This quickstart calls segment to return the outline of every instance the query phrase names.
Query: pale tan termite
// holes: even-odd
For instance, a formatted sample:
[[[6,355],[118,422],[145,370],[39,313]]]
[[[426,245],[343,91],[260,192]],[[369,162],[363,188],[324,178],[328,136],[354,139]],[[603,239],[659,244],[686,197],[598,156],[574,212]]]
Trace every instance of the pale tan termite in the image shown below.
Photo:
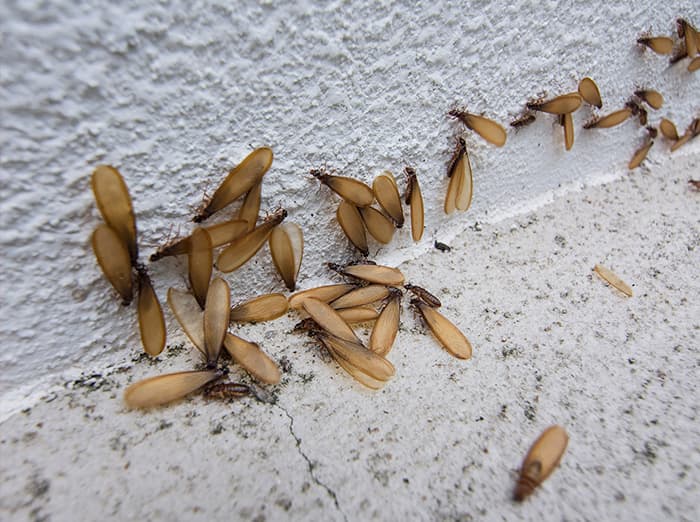
[[[404,276],[401,271],[396,268],[373,264],[359,264],[349,265],[342,267],[331,263],[329,266],[332,269],[337,271],[342,274],[373,283],[390,286],[401,286],[404,282]]]
[[[139,290],[137,312],[141,339],[145,352],[152,356],[156,356],[161,353],[165,346],[166,338],[166,331],[164,318],[161,306],[153,288],[149,277],[145,270],[138,270],[138,280]]]
[[[602,100],[598,86],[591,78],[585,77],[579,82],[578,91],[583,100],[590,105],[600,108],[602,107]]]
[[[119,235],[113,228],[105,224],[99,224],[91,236],[92,247],[98,262],[106,278],[121,297],[124,305],[128,305],[133,299],[132,266],[128,248]]]
[[[232,242],[220,253],[216,263],[217,268],[223,272],[230,272],[235,270],[244,264],[258,252],[268,239],[273,229],[281,223],[288,214],[284,209],[280,209],[267,217],[263,222],[250,232],[236,239]]]
[[[186,335],[201,354],[206,358],[206,353],[203,320],[204,313],[199,306],[196,299],[191,293],[171,288],[169,288],[167,296],[167,301],[170,308],[179,324]]]
[[[197,228],[190,237],[190,250],[188,254],[188,273],[190,285],[193,294],[196,298],[202,309],[204,309],[206,297],[211,277],[213,266],[213,254],[211,240],[207,231],[201,228]]]
[[[355,289],[330,302],[330,306],[337,310],[344,308],[349,308],[374,303],[387,297],[390,292],[386,286],[379,284],[374,284]]]
[[[342,229],[346,236],[350,241],[363,255],[367,256],[369,252],[364,224],[360,213],[357,207],[353,204],[343,200],[337,208],[336,217]]]
[[[411,302],[418,310],[435,337],[448,352],[455,357],[462,359],[467,359],[471,358],[472,352],[472,347],[470,343],[463,333],[450,321],[434,308],[418,299],[413,299]]]
[[[559,115],[559,122],[562,126],[564,130],[564,134],[565,148],[567,151],[571,149],[573,145],[574,141],[574,133],[573,118],[571,113],[566,113],[568,114]]]
[[[444,212],[448,214],[452,213],[455,209],[465,211],[468,209],[471,203],[473,191],[473,176],[465,141],[461,137],[457,141],[457,146],[448,167],[448,177],[450,178],[444,204]]]
[[[209,234],[211,240],[212,248],[216,248],[227,244],[246,233],[248,224],[245,220],[235,219],[202,228]],[[150,258],[152,262],[167,256],[174,256],[188,254],[191,250],[191,236],[187,236],[170,242],[160,247]]]
[[[383,244],[389,243],[393,237],[395,227],[391,220],[378,210],[370,206],[367,207],[359,208],[359,211],[367,230],[374,239]]]
[[[263,322],[272,320],[282,316],[288,311],[289,305],[286,297],[280,293],[273,293],[259,296],[238,304],[231,309],[230,318],[230,322]]]
[[[322,169],[311,169],[311,174],[345,200],[359,207],[369,206],[374,201],[374,194],[371,188],[361,181],[349,177],[330,175]]]
[[[675,124],[671,121],[665,118],[662,118],[659,125],[659,129],[662,135],[667,139],[675,141],[679,139],[679,136]]]
[[[677,21],[677,25],[679,37],[684,39],[686,53],[688,57],[693,58],[698,52],[698,42],[700,38],[697,31],[690,23],[680,17]]]
[[[633,292],[630,286],[623,281],[614,273],[609,269],[599,264],[595,264],[594,270],[602,279],[621,292],[629,297],[633,297]]]
[[[700,56],[692,59],[689,63],[686,69],[690,72],[694,72],[700,69]]]
[[[136,239],[136,227],[132,204],[128,189],[120,173],[113,167],[106,165],[99,165],[92,174],[91,183],[97,205],[104,220],[116,233],[121,239],[129,252],[131,263],[135,264],[138,257],[138,249]]]
[[[261,147],[253,151],[238,165],[232,169],[208,202],[204,204],[193,219],[196,223],[202,221],[231,203],[252,189],[257,183],[261,181],[264,175],[269,169],[273,160],[273,154],[271,148]]]
[[[284,223],[274,228],[269,238],[269,245],[274,265],[284,281],[286,286],[290,291],[294,291],[296,287],[296,282],[303,256],[304,246],[303,232],[300,226],[295,223]]]
[[[642,37],[637,40],[638,43],[646,46],[658,54],[664,55],[672,53],[673,47],[673,41],[671,38],[664,36],[660,36],[656,37]]]
[[[407,178],[406,204],[410,206],[411,216],[411,230],[413,241],[419,241],[422,237],[424,229],[424,207],[423,200],[416,174],[414,169],[410,167],[405,167],[405,171]]]
[[[222,373],[216,370],[205,370],[203,371],[186,371],[169,374],[161,375],[145,379],[131,385],[125,390],[124,399],[129,408],[149,408],[166,404],[182,398],[195,391],[212,381],[221,377]]]
[[[591,120],[583,125],[584,129],[599,128],[608,128],[616,126],[622,123],[629,118],[633,111],[628,107],[611,113],[605,116]]]
[[[357,307],[345,308],[337,310],[338,313],[347,323],[352,324],[362,323],[376,320],[379,315],[375,308],[369,305],[362,305]]]
[[[375,323],[370,336],[369,345],[370,350],[382,356],[387,356],[393,345],[399,328],[400,318],[400,304],[402,295],[400,291],[395,289],[387,301]]]
[[[636,168],[643,162],[654,143],[654,141],[648,138],[640,148],[636,150],[631,159],[628,165],[628,169],[632,170]]]
[[[205,346],[207,358],[207,365],[211,367],[216,365],[222,344],[229,325],[230,309],[231,309],[230,298],[230,287],[226,281],[217,277],[212,280],[206,298],[206,305],[204,310],[203,323]]]
[[[281,376],[280,370],[276,363],[255,343],[245,340],[230,333],[227,333],[224,339],[224,346],[233,359],[245,369],[251,376],[260,381],[267,384],[275,384],[279,383]]]
[[[649,89],[643,90],[637,90],[634,92],[635,96],[636,96],[648,104],[648,105],[657,110],[663,106],[663,96],[657,91]]]
[[[533,444],[526,455],[521,466],[520,473],[514,493],[514,499],[521,502],[554,471],[565,451],[568,443],[568,435],[562,426],[555,425],[546,429]]]
[[[407,283],[403,286],[426,304],[434,308],[438,308],[441,307],[441,301],[435,296],[424,288],[419,286]]]
[[[379,204],[394,222],[397,228],[401,228],[404,223],[404,217],[398,187],[395,179],[391,172],[385,171],[376,176],[373,182],[373,192]]]
[[[361,342],[353,330],[332,307],[323,302],[313,298],[306,298],[302,303],[305,310],[314,321],[325,331],[334,336],[361,344]]]
[[[474,131],[487,141],[501,148],[505,144],[507,137],[505,129],[501,125],[494,121],[483,116],[455,109],[449,112],[449,115],[458,119],[469,129]]]
[[[260,210],[261,202],[262,178],[248,191],[240,208],[237,215],[237,219],[246,221],[247,225],[246,231],[249,232],[255,228]]]
[[[289,306],[291,309],[298,310],[302,309],[302,301],[308,297],[312,297],[321,301],[328,303],[353,290],[359,287],[357,284],[342,283],[338,284],[326,285],[301,291],[294,294],[289,297]]]
[[[531,110],[545,112],[553,114],[563,114],[575,112],[580,106],[582,102],[581,96],[578,92],[561,95],[546,101],[528,102],[526,107]]]

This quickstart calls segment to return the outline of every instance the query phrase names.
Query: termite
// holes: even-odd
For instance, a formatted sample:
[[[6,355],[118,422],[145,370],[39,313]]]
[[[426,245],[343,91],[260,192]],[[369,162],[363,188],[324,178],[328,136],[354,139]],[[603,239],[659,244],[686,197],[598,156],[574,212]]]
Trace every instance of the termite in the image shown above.
[[[283,294],[277,293],[272,293],[259,296],[238,304],[231,308],[229,319],[232,322],[253,322],[255,323],[269,321],[280,317],[288,311],[289,305],[287,299]]]
[[[411,230],[413,241],[419,241],[422,237],[424,230],[424,209],[423,200],[415,170],[411,167],[406,166],[404,170],[407,178],[407,189],[405,197],[406,204],[410,206],[411,212]]]
[[[371,333],[369,343],[369,349],[381,356],[386,356],[393,346],[399,328],[402,293],[399,289],[392,288],[384,306],[376,321]]]
[[[455,209],[465,211],[470,207],[473,193],[473,176],[465,141],[461,137],[457,139],[456,147],[448,165],[447,174],[450,179],[448,186],[444,204],[444,212],[448,214],[452,213]]]
[[[419,286],[410,284],[406,283],[403,287],[410,291],[417,297],[426,304],[434,308],[438,308],[441,307],[441,303],[439,299],[431,293],[425,289]]]
[[[640,37],[636,42],[649,48],[656,53],[662,55],[670,54],[673,49],[673,41],[671,38],[664,36],[659,36],[655,37]]]
[[[507,136],[504,128],[496,122],[483,116],[456,109],[449,110],[449,115],[459,120],[469,129],[474,131],[487,141],[501,148],[505,144]]]
[[[285,223],[273,228],[269,238],[269,246],[274,265],[290,291],[294,291],[296,287],[296,282],[299,272],[303,256],[304,248],[303,232],[300,226],[295,223]]]
[[[521,115],[511,122],[510,125],[515,128],[520,128],[529,125],[535,121],[536,117],[534,113],[527,111]]]
[[[598,108],[602,108],[602,100],[598,86],[591,78],[585,77],[579,82],[578,91],[585,102]]]
[[[343,275],[349,276],[373,283],[390,286],[401,286],[404,282],[404,277],[401,271],[396,268],[373,264],[366,263],[360,264],[342,266],[332,263],[328,264],[329,268]]]
[[[622,123],[629,118],[633,111],[630,107],[625,107],[625,108],[611,113],[605,116],[596,118],[582,125],[584,129],[601,128],[608,128],[616,126]]]
[[[413,298],[411,303],[421,315],[424,321],[440,344],[453,356],[460,359],[469,359],[472,355],[472,348],[471,344],[463,333],[450,321],[434,308],[426,303],[421,299]]]
[[[559,463],[568,444],[568,435],[562,426],[555,425],[546,429],[533,444],[523,460],[514,494],[514,500],[521,502],[528,496],[552,473]]]
[[[345,200],[359,207],[369,206],[374,201],[374,194],[371,188],[361,181],[347,177],[328,174],[324,169],[313,169],[309,172],[311,174]]]
[[[199,371],[186,371],[152,377],[140,381],[131,385],[125,390],[124,399],[129,408],[150,408],[166,404],[180,399],[204,386],[211,381],[221,378],[223,373],[214,369]]]
[[[404,217],[398,187],[395,179],[391,172],[385,171],[376,176],[372,186],[375,198],[381,207],[389,216],[394,222],[397,228],[402,228],[404,221]]]
[[[450,252],[452,248],[448,245],[443,243],[436,240],[434,242],[434,248],[442,252]]]
[[[573,145],[574,141],[574,133],[573,118],[571,113],[567,113],[558,116],[559,124],[564,128],[564,134],[565,148],[567,151],[571,149]]]
[[[539,111],[554,114],[564,114],[574,112],[580,107],[582,100],[581,96],[578,92],[561,95],[546,101],[527,102],[527,108],[534,111]]]
[[[663,105],[663,96],[657,91],[649,89],[641,89],[635,91],[633,94],[645,102],[651,107],[656,110],[660,109]]]
[[[226,400],[236,399],[251,395],[251,390],[249,386],[245,384],[232,382],[228,382],[226,383],[220,383],[207,386],[204,390],[204,395],[207,399]]]

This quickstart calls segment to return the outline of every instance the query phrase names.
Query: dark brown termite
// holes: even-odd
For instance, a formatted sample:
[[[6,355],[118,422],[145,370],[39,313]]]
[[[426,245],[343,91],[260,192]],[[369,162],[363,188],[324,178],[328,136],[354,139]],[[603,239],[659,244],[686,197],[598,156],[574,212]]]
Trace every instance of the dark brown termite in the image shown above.
[[[527,111],[511,122],[510,125],[515,128],[520,128],[529,125],[535,121],[536,117],[534,113]]]
[[[442,252],[448,252],[452,251],[450,246],[436,240],[434,242],[434,248]]]
[[[245,384],[232,382],[228,382],[226,383],[220,383],[211,385],[204,389],[204,395],[206,399],[227,400],[236,399],[251,395],[251,390],[249,386]]]
[[[434,308],[438,308],[441,307],[441,301],[435,296],[431,293],[425,289],[419,286],[406,283],[403,288],[405,288],[413,293],[417,297],[426,304]]]

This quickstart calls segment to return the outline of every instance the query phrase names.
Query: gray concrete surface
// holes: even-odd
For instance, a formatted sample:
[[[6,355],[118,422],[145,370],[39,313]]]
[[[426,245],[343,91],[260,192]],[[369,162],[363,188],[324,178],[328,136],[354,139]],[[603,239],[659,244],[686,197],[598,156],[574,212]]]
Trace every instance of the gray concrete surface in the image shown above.
[[[93,371],[49,389],[39,402],[0,424],[0,517],[4,520],[564,520],[699,520],[700,446],[698,403],[700,253],[699,194],[688,187],[687,179],[698,176],[700,159],[696,143],[684,155],[667,158],[616,181],[568,193],[536,211],[494,224],[474,225],[453,241],[450,254],[433,250],[399,266],[411,281],[435,291],[443,300],[443,312],[462,328],[475,347],[471,361],[457,361],[440,348],[406,307],[397,343],[389,357],[397,367],[396,377],[378,394],[363,390],[311,341],[289,334],[295,317],[240,329],[242,335],[260,342],[286,369],[281,385],[264,390],[269,402],[245,399],[229,403],[209,402],[197,395],[175,405],[144,413],[125,410],[121,398],[125,385],[145,376],[190,367],[194,357],[185,344],[170,345],[158,362],[149,361],[132,342],[119,364]],[[559,470],[522,506],[510,501],[517,467],[532,440],[553,422],[566,426],[571,440]],[[635,296],[628,299],[605,284],[590,271],[596,263],[604,263],[634,287]]]

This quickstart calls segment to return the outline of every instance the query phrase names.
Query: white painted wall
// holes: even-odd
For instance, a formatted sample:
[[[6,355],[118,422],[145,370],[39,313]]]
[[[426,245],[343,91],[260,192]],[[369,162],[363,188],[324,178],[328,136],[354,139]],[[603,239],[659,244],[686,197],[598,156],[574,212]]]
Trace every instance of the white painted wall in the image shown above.
[[[652,87],[665,94],[665,108],[651,116],[651,124],[666,115],[684,129],[698,109],[699,78],[634,44],[641,31],[670,35],[678,15],[700,25],[700,4],[692,1],[578,2],[393,2],[377,6],[375,2],[266,3],[236,2],[56,2],[3,2],[0,6],[0,238],[3,258],[1,316],[0,395],[22,394],[41,379],[74,367],[91,368],[140,351],[134,308],[122,308],[97,267],[89,245],[89,234],[100,220],[89,189],[89,173],[98,163],[110,163],[121,169],[134,199],[143,260],[172,229],[187,232],[191,214],[205,190],[213,190],[230,166],[241,160],[253,146],[270,145],[277,156],[263,188],[264,209],[282,204],[305,230],[307,241],[300,286],[329,278],[321,263],[355,256],[333,219],[337,200],[306,173],[310,167],[324,164],[369,182],[383,168],[399,173],[407,163],[417,168],[426,202],[426,232],[422,243],[413,245],[407,227],[376,257],[391,264],[420,254],[437,238],[446,241],[472,223],[527,209],[559,189],[622,174],[644,134],[634,121],[612,130],[581,132],[588,109],[575,114],[577,136],[573,151],[564,153],[561,132],[549,116],[510,136],[501,150],[472,135],[467,136],[476,182],[474,205],[467,214],[446,217],[442,212],[446,164],[460,126],[446,118],[446,111],[457,103],[507,124],[531,95],[572,91],[581,77],[591,75],[600,85],[606,111],[621,107],[635,87]],[[248,267],[229,276],[235,300],[262,291],[283,290],[264,251]],[[162,298],[169,286],[184,287],[185,263],[166,259],[151,268],[157,291]],[[668,156],[668,146],[660,142],[650,152],[651,169]],[[698,154],[697,142],[676,155]],[[182,339],[173,327],[170,341]]]

